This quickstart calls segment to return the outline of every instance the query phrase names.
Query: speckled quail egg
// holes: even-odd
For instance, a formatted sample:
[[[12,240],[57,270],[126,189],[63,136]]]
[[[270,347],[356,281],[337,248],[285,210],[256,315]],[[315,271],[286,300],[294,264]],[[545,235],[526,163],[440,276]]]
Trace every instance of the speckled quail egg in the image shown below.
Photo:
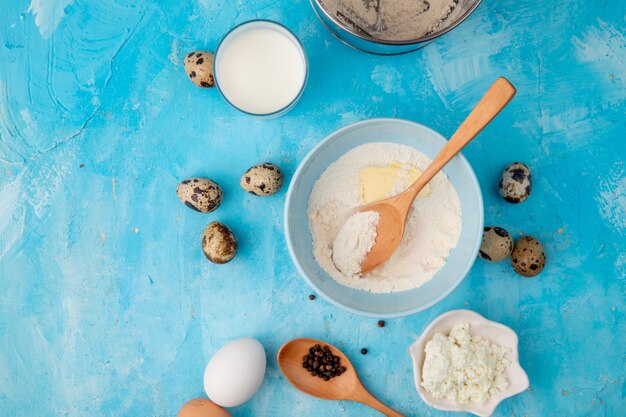
[[[213,71],[213,54],[205,51],[194,51],[185,56],[184,63],[185,71],[192,82],[199,87],[207,88],[214,87],[215,83]]]
[[[270,163],[261,163],[263,164],[256,165],[247,170],[241,178],[240,184],[243,189],[248,192],[258,196],[269,196],[278,192],[282,185],[283,181],[283,175],[279,167]]]
[[[528,198],[531,192],[532,187],[531,178],[531,173],[528,167],[522,163],[518,162],[514,162],[507,166],[503,172],[499,184],[499,193],[508,203],[518,203],[522,202]]]
[[[516,272],[525,277],[533,277],[539,274],[544,269],[546,262],[546,255],[542,244],[535,238],[531,236],[524,236],[517,240],[513,251],[511,255],[511,263]]]
[[[183,181],[177,186],[176,191],[178,198],[187,206],[197,211],[205,213],[211,212],[217,209],[222,202],[223,194],[221,187],[215,182],[206,178],[191,178]]]
[[[238,247],[237,241],[232,231],[225,225],[219,222],[213,222],[208,224],[204,231],[202,241],[202,248],[205,255],[208,260],[214,263],[221,264],[227,263],[235,257]]]
[[[510,234],[505,229],[495,226],[484,227],[484,231],[481,246],[479,251],[479,255],[482,259],[493,262],[499,262],[507,258],[513,252],[513,240]]]

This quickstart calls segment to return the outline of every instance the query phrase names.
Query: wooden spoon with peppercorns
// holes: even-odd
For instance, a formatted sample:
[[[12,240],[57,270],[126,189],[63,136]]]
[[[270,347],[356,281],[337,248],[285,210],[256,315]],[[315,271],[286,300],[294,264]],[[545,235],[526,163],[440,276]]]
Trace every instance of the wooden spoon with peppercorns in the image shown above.
[[[348,358],[338,349],[331,345],[315,339],[300,338],[291,340],[282,346],[278,353],[277,358],[279,368],[290,383],[299,390],[314,397],[330,400],[349,400],[364,404],[375,409],[388,417],[406,417],[377,400],[363,385]],[[313,362],[308,361],[314,361],[318,367],[313,369]],[[322,365],[321,376],[318,371]],[[339,357],[338,362],[334,357]],[[325,368],[330,365],[330,369]]]

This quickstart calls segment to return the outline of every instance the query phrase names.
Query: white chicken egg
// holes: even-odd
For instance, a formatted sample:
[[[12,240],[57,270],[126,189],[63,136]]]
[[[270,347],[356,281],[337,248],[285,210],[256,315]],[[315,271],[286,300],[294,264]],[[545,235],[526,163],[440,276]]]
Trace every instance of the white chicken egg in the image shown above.
[[[254,338],[242,338],[231,342],[225,345],[216,352],[207,364],[204,375],[204,389],[210,400],[223,407],[232,407],[240,405],[250,399],[258,390],[263,382],[266,366],[266,357],[264,347]]]

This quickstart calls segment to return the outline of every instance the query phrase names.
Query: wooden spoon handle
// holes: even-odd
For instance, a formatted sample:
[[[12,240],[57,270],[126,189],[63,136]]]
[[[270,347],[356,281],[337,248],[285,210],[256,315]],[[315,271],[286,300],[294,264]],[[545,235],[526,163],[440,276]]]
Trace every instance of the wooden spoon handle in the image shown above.
[[[500,76],[492,85],[472,111],[423,173],[408,189],[414,198],[429,181],[456,155],[507,105],[514,96],[516,92],[515,87],[506,79]]]
[[[361,403],[370,407],[378,411],[388,417],[406,417],[398,412],[381,402],[370,393],[363,387],[363,390],[357,393],[352,400]]]

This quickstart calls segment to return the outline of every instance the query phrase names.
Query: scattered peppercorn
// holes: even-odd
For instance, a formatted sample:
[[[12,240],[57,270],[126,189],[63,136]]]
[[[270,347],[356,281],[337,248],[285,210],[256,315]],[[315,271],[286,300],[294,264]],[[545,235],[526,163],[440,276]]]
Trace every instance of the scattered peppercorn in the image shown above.
[[[379,320],[378,323],[378,327],[381,327],[379,328],[385,327],[385,322],[383,320]]]
[[[362,347],[361,352],[362,355],[366,355],[368,352],[369,351],[365,348],[363,348]]]
[[[309,296],[309,300],[315,300],[316,296],[314,294],[310,294]]]
[[[329,347],[317,344],[309,348],[308,354],[304,355],[302,359],[302,367],[308,371],[312,376],[321,378],[325,381],[328,381],[332,378],[339,376],[345,372],[346,372],[346,367],[341,365],[341,358],[338,356],[333,354]]]

